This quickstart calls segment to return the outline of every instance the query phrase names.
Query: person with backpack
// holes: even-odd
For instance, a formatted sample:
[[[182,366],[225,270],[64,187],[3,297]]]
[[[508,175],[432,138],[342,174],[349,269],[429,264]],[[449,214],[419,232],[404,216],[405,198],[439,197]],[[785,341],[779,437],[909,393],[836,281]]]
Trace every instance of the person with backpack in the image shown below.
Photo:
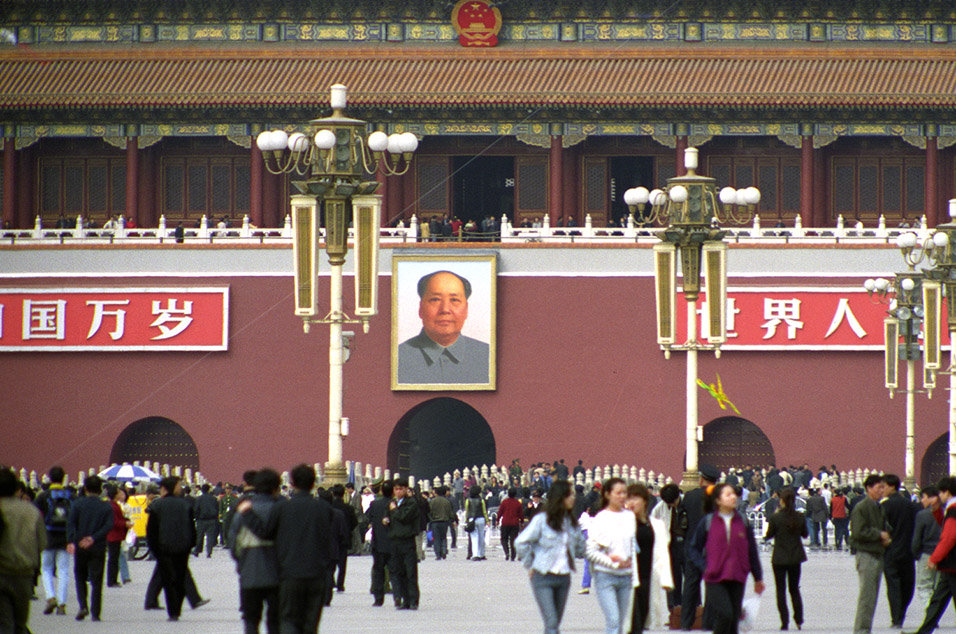
[[[47,602],[43,613],[49,615],[55,611],[59,615],[65,615],[70,576],[72,568],[72,557],[67,551],[67,527],[73,504],[73,497],[70,491],[64,487],[65,471],[61,466],[53,466],[48,473],[50,481],[49,489],[40,493],[35,503],[44,519],[47,536],[47,545],[41,556],[41,570],[43,586]]]

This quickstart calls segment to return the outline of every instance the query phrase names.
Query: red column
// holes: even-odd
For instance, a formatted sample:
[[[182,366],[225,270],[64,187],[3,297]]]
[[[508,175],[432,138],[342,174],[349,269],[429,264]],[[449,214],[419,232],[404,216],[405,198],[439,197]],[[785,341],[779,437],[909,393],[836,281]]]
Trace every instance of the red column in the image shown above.
[[[4,138],[3,147],[3,181],[2,222],[5,226],[8,222],[10,227],[17,227],[16,198],[16,163],[15,138]]]
[[[813,176],[813,227],[826,227],[835,225],[835,218],[830,211],[830,204],[828,196],[828,180],[826,165],[827,159],[823,149],[814,149]]]
[[[250,168],[250,222],[257,227],[263,227],[263,176],[264,164],[261,151],[258,147],[254,136],[251,145]]]
[[[142,227],[147,226],[144,218],[140,217],[138,212],[139,208],[139,154],[137,137],[127,137],[126,152],[126,182],[125,186],[126,194],[126,214],[127,218],[133,219],[138,227]]]
[[[685,151],[688,146],[688,141],[687,136],[681,135],[676,136],[676,177],[685,176],[687,171],[685,167],[684,158]],[[699,168],[698,173],[703,169]]]
[[[801,156],[801,189],[800,217],[803,227],[809,227],[814,226],[814,219],[813,215],[814,205],[813,195],[814,189],[813,185],[814,175],[813,146],[813,136],[806,135],[802,137]]]
[[[410,218],[406,217],[404,206],[404,197],[403,193],[404,187],[403,180],[404,176],[386,176],[386,207],[388,210],[388,218],[393,221],[401,217],[407,227]]]
[[[158,170],[156,169],[155,146],[141,150],[141,165],[139,183],[139,194],[138,207],[143,227],[158,227],[160,214],[157,213],[156,194],[157,181],[160,177]]]
[[[557,222],[564,210],[562,181],[563,169],[562,135],[552,135],[549,159],[549,195],[548,210],[551,226],[557,226]],[[512,222],[516,225],[520,225],[519,219],[513,217]]]
[[[938,151],[937,136],[926,137],[926,158],[924,204],[928,227],[936,227],[939,223],[938,178]]]
[[[268,173],[263,175],[263,205],[262,209],[263,221],[261,226],[270,227],[279,227],[284,220],[281,216],[278,203],[279,181],[279,176]]]

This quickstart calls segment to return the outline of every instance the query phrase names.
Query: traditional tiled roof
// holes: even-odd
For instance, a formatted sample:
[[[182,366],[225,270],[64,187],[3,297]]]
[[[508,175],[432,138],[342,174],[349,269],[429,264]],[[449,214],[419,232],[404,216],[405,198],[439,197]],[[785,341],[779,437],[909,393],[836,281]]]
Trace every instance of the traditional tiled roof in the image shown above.
[[[0,111],[28,109],[322,107],[327,104],[327,87],[335,82],[348,85],[350,105],[395,108],[446,107],[550,106],[562,108],[625,107],[853,108],[913,108],[946,109],[956,107],[956,52],[949,47],[724,47],[703,45],[681,47],[603,48],[591,46],[509,47],[480,51],[448,47],[379,46],[374,48],[338,47],[177,48],[164,46],[111,49],[64,50],[21,47],[0,53]]]

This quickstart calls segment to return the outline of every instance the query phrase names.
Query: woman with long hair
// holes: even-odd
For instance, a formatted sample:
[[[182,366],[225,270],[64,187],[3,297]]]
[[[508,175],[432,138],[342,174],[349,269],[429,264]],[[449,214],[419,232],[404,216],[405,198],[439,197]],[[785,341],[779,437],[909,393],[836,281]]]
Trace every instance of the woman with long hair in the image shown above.
[[[619,478],[611,478],[604,483],[601,493],[601,509],[590,521],[587,543],[587,558],[591,562],[593,585],[605,617],[607,634],[623,634],[633,589],[637,584],[636,555],[636,521],[633,513],[625,509],[627,494],[625,482]]]
[[[472,528],[469,532],[471,551],[473,561],[485,561],[485,528],[488,518],[485,502],[481,497],[481,486],[475,485],[470,488],[468,497],[465,504],[466,520]]]
[[[771,560],[776,588],[777,606],[781,621],[781,630],[788,630],[789,622],[789,614],[786,596],[788,589],[793,607],[793,619],[799,631],[804,620],[803,605],[799,587],[802,562],[808,561],[801,538],[807,538],[809,533],[804,515],[795,509],[795,494],[792,488],[786,487],[779,492],[780,508],[769,518],[765,539],[775,539]]]
[[[520,534],[515,544],[518,556],[529,571],[532,589],[544,622],[544,634],[558,634],[561,621],[571,585],[571,573],[575,570],[574,559],[583,557],[585,553],[585,539],[573,513],[574,503],[574,493],[568,481],[556,481],[549,491],[544,512],[536,514],[528,525]]]
[[[709,613],[713,619],[714,634],[737,634],[742,610],[742,604],[747,577],[752,574],[755,581],[754,591],[760,595],[764,590],[760,560],[752,528],[742,515],[736,509],[738,498],[734,487],[726,482],[714,486],[705,502],[705,515],[697,526],[687,548],[687,555],[703,573],[702,577],[706,585],[706,598],[705,613]]]
[[[650,490],[644,484],[636,483],[628,486],[626,507],[634,513],[637,525],[636,538],[638,549],[637,565],[639,586],[634,588],[630,634],[641,634],[646,627],[658,629],[663,627],[664,615],[668,612],[665,591],[673,588],[669,549],[670,535],[663,521],[648,514],[651,498]]]

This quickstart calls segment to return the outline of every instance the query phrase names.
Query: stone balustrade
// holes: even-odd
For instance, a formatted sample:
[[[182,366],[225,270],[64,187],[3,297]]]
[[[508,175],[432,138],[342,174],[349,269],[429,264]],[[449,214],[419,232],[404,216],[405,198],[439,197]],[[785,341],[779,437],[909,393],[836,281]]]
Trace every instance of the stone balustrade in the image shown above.
[[[724,226],[728,242],[754,244],[840,244],[894,244],[895,237],[901,232],[915,231],[923,240],[930,234],[925,215],[913,228],[888,227],[882,215],[876,227],[866,227],[859,223],[847,223],[841,215],[834,227],[805,228],[797,215],[791,227],[762,227],[759,215],[755,215],[750,223],[744,226]],[[626,227],[594,227],[588,214],[582,227],[550,227],[545,216],[544,226],[535,228],[515,227],[506,216],[502,216],[499,231],[493,236],[476,233],[453,239],[454,242],[466,241],[471,242],[497,241],[510,244],[533,243],[566,244],[581,243],[590,244],[639,243],[653,244],[659,241],[655,234],[661,227],[638,226],[631,218]],[[165,217],[160,217],[159,226],[154,228],[126,228],[122,220],[111,228],[85,228],[83,219],[79,217],[75,228],[44,228],[39,215],[31,229],[0,229],[0,243],[19,244],[70,244],[81,241],[85,244],[176,244],[175,227],[167,225]],[[252,226],[247,215],[243,217],[241,226],[224,228],[209,225],[207,218],[203,216],[198,227],[185,227],[183,242],[189,244],[290,244],[292,240],[291,218],[287,215],[281,228],[261,228]],[[380,240],[383,245],[419,242],[420,236],[418,217],[413,216],[407,226],[402,221],[395,227],[380,228]],[[421,244],[441,244],[449,239],[439,237]]]

